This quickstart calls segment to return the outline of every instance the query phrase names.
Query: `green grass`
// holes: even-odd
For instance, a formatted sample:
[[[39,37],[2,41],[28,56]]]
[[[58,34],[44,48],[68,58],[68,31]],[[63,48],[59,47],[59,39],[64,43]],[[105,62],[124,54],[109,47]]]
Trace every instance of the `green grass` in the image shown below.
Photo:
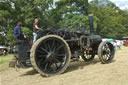
[[[0,56],[0,71],[3,71],[8,69],[10,67],[8,67],[9,65],[9,61],[13,58],[13,54],[10,54],[6,56]]]

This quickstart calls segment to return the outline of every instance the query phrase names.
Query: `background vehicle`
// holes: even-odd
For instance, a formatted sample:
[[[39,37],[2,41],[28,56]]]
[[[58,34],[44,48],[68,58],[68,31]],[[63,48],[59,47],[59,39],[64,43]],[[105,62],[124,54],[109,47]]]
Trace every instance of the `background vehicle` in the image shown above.
[[[123,43],[124,46],[128,46],[128,40],[124,40]]]
[[[8,54],[8,48],[5,46],[0,46],[0,55],[3,55],[4,56]]]

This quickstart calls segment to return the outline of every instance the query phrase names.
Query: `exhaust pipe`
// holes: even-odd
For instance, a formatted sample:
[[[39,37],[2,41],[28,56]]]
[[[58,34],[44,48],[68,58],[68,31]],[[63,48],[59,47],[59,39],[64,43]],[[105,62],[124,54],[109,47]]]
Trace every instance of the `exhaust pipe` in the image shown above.
[[[90,30],[90,34],[94,34],[94,30],[93,23],[93,14],[89,14],[89,16],[88,14],[89,18]]]

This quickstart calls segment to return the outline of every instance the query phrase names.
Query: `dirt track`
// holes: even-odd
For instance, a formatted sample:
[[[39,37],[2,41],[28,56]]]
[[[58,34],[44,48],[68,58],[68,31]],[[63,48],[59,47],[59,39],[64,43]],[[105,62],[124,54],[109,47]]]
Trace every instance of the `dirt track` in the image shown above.
[[[113,62],[109,64],[101,64],[98,58],[97,57],[91,62],[87,63],[82,60],[78,62],[71,63],[69,67],[65,73],[60,75],[49,77],[43,77],[32,69],[33,68],[27,69],[21,69],[17,72],[13,69],[5,70],[7,71],[0,72],[0,85],[128,85],[128,48],[125,47],[120,50],[117,51]]]

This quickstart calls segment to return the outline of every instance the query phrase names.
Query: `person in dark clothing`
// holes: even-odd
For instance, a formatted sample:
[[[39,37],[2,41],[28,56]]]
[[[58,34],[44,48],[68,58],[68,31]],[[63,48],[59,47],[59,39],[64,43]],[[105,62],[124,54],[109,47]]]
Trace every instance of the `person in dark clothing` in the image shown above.
[[[26,39],[26,36],[22,34],[22,32],[20,28],[21,28],[22,23],[20,22],[18,22],[16,27],[14,29],[14,35],[17,39],[22,40]]]
[[[9,63],[9,67],[14,67],[14,68],[16,67],[20,67],[22,65],[18,63],[17,65],[17,60],[19,63],[19,60],[24,60],[26,57],[25,53],[26,54],[25,52],[30,48],[26,46],[30,46],[29,45],[27,41],[27,37],[26,36],[22,34],[21,27],[22,23],[20,22],[18,22],[16,27],[14,29],[14,35],[17,40],[16,49],[17,47],[18,55],[19,56],[16,56],[17,54],[14,54],[14,57],[11,59]],[[20,42],[19,43],[19,41],[20,41]],[[24,49],[24,47],[25,47],[25,48]],[[26,47],[27,47],[27,48],[26,49]],[[21,55],[22,55],[22,56],[21,57]],[[24,56],[25,56],[25,57],[24,58]]]

